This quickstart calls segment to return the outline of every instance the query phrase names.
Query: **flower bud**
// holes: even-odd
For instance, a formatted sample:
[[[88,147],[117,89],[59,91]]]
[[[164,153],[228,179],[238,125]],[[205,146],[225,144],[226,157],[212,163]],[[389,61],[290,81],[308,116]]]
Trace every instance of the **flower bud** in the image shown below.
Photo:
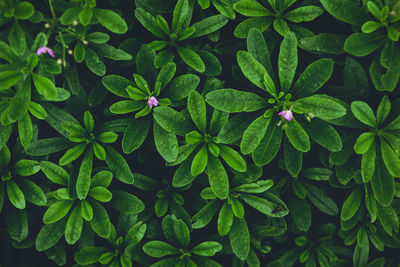
[[[73,26],[76,26],[80,23],[76,20],[74,20],[72,23]]]
[[[48,29],[49,28],[52,26],[48,23],[46,23],[45,22],[44,27]]]
[[[57,64],[61,65],[63,62],[64,61],[60,58],[58,59],[57,59],[56,63],[57,61]]]
[[[74,52],[70,49],[67,51],[69,55],[72,55],[73,53]]]

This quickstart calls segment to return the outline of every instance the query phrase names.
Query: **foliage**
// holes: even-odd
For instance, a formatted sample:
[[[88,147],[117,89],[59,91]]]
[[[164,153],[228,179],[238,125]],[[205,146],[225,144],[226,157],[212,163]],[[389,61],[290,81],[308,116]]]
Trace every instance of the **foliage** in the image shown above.
[[[400,84],[400,3],[396,0],[106,0],[53,0],[33,1],[3,0],[0,6],[0,266],[7,266],[146,266],[268,266],[396,266],[400,261],[397,251],[400,247],[399,223],[400,205]]]

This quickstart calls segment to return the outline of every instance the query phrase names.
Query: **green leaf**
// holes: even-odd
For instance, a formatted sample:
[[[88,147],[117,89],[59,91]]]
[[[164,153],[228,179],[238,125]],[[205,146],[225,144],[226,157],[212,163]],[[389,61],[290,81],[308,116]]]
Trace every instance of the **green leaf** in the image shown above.
[[[222,15],[213,15],[215,16],[210,16],[198,22],[193,24],[192,26],[195,30],[195,32],[188,38],[195,38],[213,33],[221,28],[228,23],[229,19]]]
[[[90,201],[91,205],[93,209],[93,217],[91,221],[90,220],[90,224],[92,228],[100,237],[107,238],[110,236],[111,230],[111,223],[106,210],[102,205],[95,201]]]
[[[247,171],[247,167],[246,162],[239,153],[235,150],[229,147],[224,145],[219,145],[220,150],[220,154],[226,163],[233,169],[240,172],[245,172]]]
[[[93,151],[89,150],[84,157],[80,166],[79,172],[76,183],[76,189],[77,195],[80,200],[85,199],[88,193],[90,188],[91,176],[93,164]]]
[[[93,218],[93,209],[91,205],[87,200],[84,200],[80,202],[80,212],[82,216],[82,218],[86,220],[87,221],[91,221]]]
[[[400,177],[400,161],[398,153],[394,151],[387,141],[386,142],[382,137],[380,140],[381,144],[382,158],[386,166],[386,167],[392,176],[396,177]]]
[[[195,70],[201,73],[205,71],[205,65],[203,61],[199,55],[194,51],[191,49],[184,47],[177,47],[177,49],[178,53],[184,62],[189,66]]]
[[[8,70],[10,71],[4,71],[0,72],[0,90],[8,89],[9,88],[13,86],[21,79],[22,75],[20,72],[16,71]]]
[[[9,106],[8,112],[8,116],[9,120],[14,121],[16,121],[26,114],[27,111],[29,107],[31,98],[31,81],[30,79],[26,79],[21,85],[14,96],[11,100]],[[3,113],[4,117],[6,113]]]
[[[78,20],[79,16],[80,8],[78,7],[74,7],[72,8],[67,8],[64,12],[60,18],[60,21],[62,25],[69,25],[73,23],[73,21]]]
[[[123,34],[127,32],[128,28],[126,23],[118,14],[111,10],[95,8],[94,10],[94,14],[100,23],[102,25],[112,32],[118,34]]]
[[[368,261],[369,249],[369,243],[368,245],[360,246],[357,242],[353,255],[353,266],[359,267],[364,266],[366,265]],[[367,239],[367,236],[364,237]]]
[[[361,172],[362,178],[364,183],[368,182],[371,179],[375,169],[376,149],[376,145],[374,141],[370,146],[367,152],[362,155],[361,168]]]
[[[353,101],[351,104],[351,110],[353,114],[358,120],[367,125],[371,127],[376,127],[377,122],[374,113],[367,103],[360,101]]]
[[[93,10],[92,8],[88,8],[86,7],[81,10],[79,14],[79,19],[81,23],[83,26],[87,26],[90,22],[92,18],[93,14]]]
[[[74,254],[74,258],[77,263],[81,265],[86,265],[95,264],[104,253],[107,252],[107,249],[102,247],[93,247],[89,246],[81,249],[81,250]]]
[[[82,63],[85,59],[85,48],[83,44],[79,41],[78,41],[75,46],[74,49],[74,57],[76,62],[78,63]]]
[[[10,209],[12,210],[8,210],[4,213],[5,221],[5,229],[9,234],[12,239],[18,242],[22,242],[23,241],[27,238],[28,234],[28,217],[26,211],[27,210]]]
[[[205,64],[205,71],[203,74],[211,77],[220,75],[222,72],[222,68],[221,63],[218,58],[211,53],[205,50],[200,50],[196,52],[200,55],[200,56]]]
[[[106,68],[105,64],[101,61],[97,54],[91,49],[87,47],[85,49],[85,62],[90,71],[97,75],[98,76],[104,76],[106,73]]]
[[[182,114],[169,107],[163,106],[161,106],[154,109],[154,113],[153,114],[154,118],[159,125],[167,131],[173,134],[179,135],[180,136],[184,136],[188,133],[190,132],[191,128],[192,128],[190,124]]]
[[[233,89],[221,89],[210,92],[206,95],[206,99],[207,103],[216,109],[231,113],[238,112],[251,112],[259,110],[267,105],[267,101],[263,98],[253,93],[241,91]]]
[[[242,15],[250,17],[256,17],[273,16],[274,14],[256,1],[252,0],[241,0],[237,2],[236,2],[233,7],[235,11]]]
[[[129,166],[124,157],[113,148],[110,146],[106,145],[104,147],[107,155],[106,159],[106,163],[110,171],[114,174],[117,179],[124,183],[129,184],[133,184],[134,178],[131,171]]]
[[[330,151],[337,152],[342,150],[342,141],[340,136],[338,132],[331,125],[324,121],[316,118],[314,118],[311,122],[301,119],[301,125],[306,132],[315,142],[324,147]]]
[[[218,158],[212,155],[209,156],[207,167],[207,174],[209,178],[209,182],[212,189],[212,190],[217,197],[221,199],[225,199],[228,195],[229,191],[229,182],[227,174],[222,164]]]
[[[131,60],[133,56],[129,54],[120,49],[118,49],[114,47],[107,44],[91,44],[91,46],[98,56],[108,58],[115,60]]]
[[[193,176],[191,170],[191,164],[192,160],[189,158],[182,163],[175,172],[174,175],[172,179],[172,186],[175,187],[181,187],[190,184],[198,176]]]
[[[298,63],[297,48],[297,39],[294,33],[290,32],[285,35],[284,39],[281,44],[280,49],[278,61],[278,70],[279,78],[281,86],[281,91],[288,92],[292,84],[293,79],[295,74]]]
[[[108,202],[110,201],[112,197],[112,193],[105,188],[101,186],[97,186],[90,189],[89,194],[90,196],[98,201],[103,202]]]
[[[243,74],[245,75],[248,80],[261,89],[265,91],[266,91],[266,89],[263,82],[264,82],[264,76],[268,75],[263,65],[256,60],[249,52],[243,51],[238,51],[237,56],[237,60],[240,68]]]
[[[389,99],[386,94],[382,99],[379,105],[376,116],[377,118],[377,126],[380,126],[386,119],[390,112],[391,108],[391,104]]]
[[[56,88],[53,82],[47,78],[43,76],[36,74],[37,73],[32,73],[32,75],[33,81],[38,92],[38,93],[42,95],[46,98],[52,99],[57,97],[58,93]]]
[[[129,193],[123,191],[115,190],[112,192],[113,196],[110,202],[109,203],[113,208],[122,213],[127,214],[137,214],[143,211],[144,209],[144,205],[142,201],[135,196]]]
[[[190,241],[190,233],[188,228],[185,223],[182,219],[175,221],[173,227],[175,235],[176,236],[178,241],[182,247],[186,248],[189,245]]]
[[[210,257],[215,255],[216,253],[221,251],[222,250],[222,246],[220,243],[213,241],[205,241],[207,242],[203,242],[193,248],[192,248],[191,252],[194,254],[201,256]]]
[[[233,198],[231,204],[231,208],[233,213],[237,218],[242,219],[244,216],[245,211],[244,208],[243,204],[237,198]]]
[[[174,102],[182,100],[189,96],[191,92],[193,92],[197,87],[200,82],[200,78],[196,75],[192,74],[184,74],[171,81],[167,87],[163,92],[163,95],[167,96],[172,102]]]
[[[287,214],[288,210],[286,206],[283,208],[286,210],[285,213],[282,207],[276,203],[272,202],[267,199],[252,195],[248,194],[241,194],[241,199],[250,206],[262,213],[271,217],[281,217]],[[276,211],[277,207],[278,208],[282,209],[282,212],[278,213]],[[283,211],[284,213],[282,214]]]
[[[91,43],[102,44],[108,42],[110,40],[110,36],[108,34],[101,32],[93,32],[86,35],[86,40]]]
[[[230,244],[235,255],[237,257],[241,260],[246,260],[248,256],[250,249],[250,236],[248,227],[245,219],[239,219],[235,218],[231,228],[231,231],[229,233],[229,238]]]
[[[141,8],[136,8],[135,12],[135,16],[144,27],[154,35],[159,38],[163,39],[167,37],[163,31],[158,24],[155,18],[148,12]]]
[[[31,142],[33,135],[33,130],[31,118],[27,112],[25,115],[21,117],[18,121],[18,131],[20,139],[21,145],[25,148],[29,146]]]
[[[233,220],[234,218],[231,206],[226,202],[225,201],[220,210],[217,223],[218,231],[219,235],[224,236],[228,234],[230,230],[233,223]]]
[[[367,132],[362,134],[358,137],[354,146],[354,151],[358,154],[366,154],[369,149],[371,145],[374,142],[376,134],[371,132]]]
[[[206,132],[207,123],[206,118],[206,106],[205,102],[203,98],[198,92],[194,91],[188,97],[187,107],[191,117],[193,121],[199,130],[204,133]]]
[[[116,75],[108,75],[103,77],[102,82],[105,87],[112,93],[118,96],[126,98],[130,98],[126,90],[127,86],[135,86],[133,82],[123,77]]]
[[[73,202],[74,201],[66,200],[62,200],[56,202],[49,207],[46,211],[43,216],[43,222],[46,224],[51,224],[59,221],[66,216],[66,215],[72,206]]]
[[[8,40],[12,49],[15,53],[15,54],[19,56],[23,55],[26,50],[26,40],[25,33],[22,28],[18,21],[19,20],[15,20],[12,25],[9,33]]]
[[[267,130],[270,123],[271,118],[266,118],[262,115],[252,122],[246,130],[243,135],[242,140],[240,144],[240,149],[243,154],[249,154],[253,152],[257,147],[258,146],[265,135]]]
[[[386,207],[379,206],[378,209],[378,216],[379,220],[387,233],[391,236],[393,235],[393,232],[398,232],[399,228],[399,224],[398,215],[397,215],[395,210],[390,206]]]
[[[304,6],[295,9],[288,12],[284,15],[284,18],[290,21],[295,23],[306,22],[311,21],[323,14],[323,9],[317,6]]]
[[[30,176],[36,173],[40,170],[40,166],[39,166],[37,161],[31,160],[18,160],[20,161],[16,162],[13,168],[13,171],[17,174],[21,176]]]
[[[338,208],[336,204],[333,200],[317,187],[307,183],[303,184],[307,190],[307,196],[309,199],[313,204],[313,205],[326,214],[333,216],[337,214],[338,212]]]
[[[290,122],[286,123],[283,127],[285,131],[287,137],[293,146],[295,148],[300,151],[304,152],[308,152],[310,149],[310,144],[309,137],[307,134],[298,122],[293,118]]]
[[[20,2],[17,6],[14,11],[14,15],[17,19],[22,20],[29,19],[33,15],[35,11],[33,6],[31,3],[24,1],[25,2]]]
[[[321,34],[314,35],[310,37],[304,37],[299,40],[299,46],[303,49],[316,53],[325,53],[337,55],[343,54],[344,52],[343,48],[346,37],[345,35],[325,33],[319,33]]]
[[[64,155],[60,158],[59,163],[61,166],[65,165],[75,160],[82,155],[85,150],[87,146],[87,144],[86,143],[82,143],[78,145],[77,145],[74,147],[67,150]]]
[[[307,66],[303,73],[300,76],[294,85],[292,90],[293,94],[299,98],[304,97],[311,95],[320,89],[330,78],[333,72],[334,61],[331,59],[324,58],[316,61]]]
[[[385,38],[383,35],[377,32],[373,32],[371,33],[355,33],[349,36],[346,40],[344,44],[344,50],[348,53],[355,56],[366,56],[370,54],[376,50],[384,44]]]
[[[75,244],[79,239],[81,235],[83,225],[83,221],[79,207],[80,206],[76,206],[72,211],[67,222],[65,230],[65,238],[68,244],[71,245]]]
[[[192,228],[194,229],[198,229],[203,228],[210,223],[216,213],[218,208],[220,207],[220,203],[217,201],[211,201],[202,208],[192,217],[192,223],[193,221]],[[211,191],[212,193],[211,188],[207,188]]]
[[[38,185],[31,181],[26,179],[22,179],[19,183],[21,189],[24,195],[26,200],[34,204],[39,206],[43,206],[46,204],[47,200],[45,195],[41,188]]]
[[[222,14],[227,17],[231,19],[235,19],[235,13],[230,3],[225,0],[213,0],[213,4],[216,9]]]
[[[149,256],[158,258],[170,255],[174,255],[179,253],[179,250],[171,245],[165,242],[161,241],[151,241],[146,243],[143,247],[143,251]]]
[[[153,129],[154,139],[155,145],[157,150],[164,159],[168,162],[172,162],[176,160],[178,156],[179,151],[178,146],[178,142],[177,137],[173,134],[170,133],[165,130],[155,121],[153,123]]]
[[[281,126],[277,126],[277,121],[276,117],[272,118],[266,133],[257,148],[253,151],[252,157],[256,165],[263,166],[267,164],[274,159],[278,152],[280,148],[282,139],[282,133],[283,131]]]
[[[46,119],[47,115],[47,113],[43,106],[39,104],[34,102],[30,102],[29,105],[28,111],[35,117],[41,120],[42,120]]]
[[[48,249],[54,246],[60,239],[64,234],[66,223],[66,219],[59,221],[55,223],[44,225],[41,229],[38,234],[35,242],[36,250],[40,252]]]
[[[150,125],[150,120],[143,118],[139,118],[141,119],[132,119],[126,128],[124,132],[124,135],[122,140],[122,144],[123,152],[129,154],[136,150],[142,145],[148,134],[149,129]]]
[[[282,18],[278,18],[273,21],[273,26],[276,32],[282,36],[286,36],[286,34],[290,33],[290,29],[287,22],[283,19]]]
[[[270,59],[270,54],[263,35],[260,30],[257,29],[257,28],[253,28],[249,31],[247,39],[247,45],[248,51],[258,62],[262,64],[268,73],[269,75],[273,76],[274,74]]]
[[[145,103],[140,101],[126,100],[122,100],[111,105],[110,107],[110,111],[115,114],[125,114],[140,110],[144,105],[145,107]]]
[[[338,118],[343,117],[346,113],[346,108],[333,98],[329,97],[326,95],[313,95],[308,97],[302,98],[294,102],[292,106],[293,110],[311,114],[314,116],[324,120],[329,120]]]
[[[319,181],[325,180],[325,181],[329,180],[333,173],[333,171],[329,169],[321,168],[307,168],[302,171],[302,176],[308,179]]]
[[[384,26],[380,23],[375,21],[368,21],[363,24],[361,29],[363,33],[370,33],[375,31],[379,28]]]
[[[240,38],[247,38],[249,31],[253,28],[255,28],[262,32],[266,31],[270,26],[273,23],[274,19],[273,17],[253,17],[255,18],[251,18],[247,19],[240,23],[238,25],[235,29],[234,32],[235,37]]]
[[[203,145],[196,155],[193,159],[191,166],[191,174],[194,176],[196,176],[202,173],[205,169],[207,165],[208,161],[208,154],[207,145]]]
[[[362,192],[360,188],[356,188],[346,199],[343,204],[341,214],[341,219],[346,221],[352,218],[356,213],[360,206],[362,198]]]
[[[294,221],[294,222],[301,231],[307,232],[311,225],[311,207],[307,202],[306,200],[293,197],[291,199],[290,197],[288,204],[290,212],[291,215]]]
[[[69,178],[69,174],[62,168],[56,164],[53,163],[48,161],[43,161],[41,162],[40,163],[40,167],[43,172],[50,181],[57,184],[65,186],[69,185],[68,184]]]
[[[361,7],[355,2],[351,0],[334,1],[326,0],[321,0],[321,3],[325,10],[337,19],[341,21],[355,25],[360,26],[368,19],[368,14],[365,8]]]
[[[381,76],[380,79],[384,87],[388,89],[385,90],[393,91],[396,86],[398,82],[399,78],[400,64],[394,59],[400,56],[400,50],[396,44],[395,46],[395,42],[388,42],[383,48],[380,57],[380,62],[383,67],[387,69],[386,73]]]
[[[186,19],[189,9],[189,5],[188,0],[178,0],[178,1],[173,12],[173,17],[171,26],[173,32],[178,32],[182,26]]]
[[[12,180],[10,180],[6,182],[7,194],[9,199],[13,206],[17,208],[18,209],[24,209],[26,204],[25,199],[25,197],[19,186]]]

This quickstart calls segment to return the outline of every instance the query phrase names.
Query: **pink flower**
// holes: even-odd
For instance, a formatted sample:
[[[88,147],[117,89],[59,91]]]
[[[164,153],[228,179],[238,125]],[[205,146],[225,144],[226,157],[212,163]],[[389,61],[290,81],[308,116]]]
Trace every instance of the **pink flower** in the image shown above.
[[[278,113],[278,115],[280,115],[285,119],[289,121],[291,121],[293,119],[293,115],[291,110],[283,110],[283,111]]]
[[[36,53],[38,56],[42,54],[43,53],[47,53],[52,57],[54,58],[55,56],[53,50],[47,47],[42,46],[42,47],[39,48],[36,52]]]
[[[148,100],[148,104],[151,109],[153,106],[154,104],[154,106],[158,106],[159,102],[157,100],[154,96],[150,97]]]

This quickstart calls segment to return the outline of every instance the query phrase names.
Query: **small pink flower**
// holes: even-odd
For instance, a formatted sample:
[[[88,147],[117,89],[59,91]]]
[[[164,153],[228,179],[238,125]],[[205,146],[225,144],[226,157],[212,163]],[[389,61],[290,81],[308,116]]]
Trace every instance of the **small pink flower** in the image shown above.
[[[293,115],[291,110],[283,110],[283,111],[278,113],[278,115],[280,115],[285,119],[289,121],[291,121],[293,119]]]
[[[43,46],[39,48],[36,52],[36,53],[38,56],[42,54],[43,53],[47,53],[52,57],[54,58],[55,57],[54,52],[53,50],[47,47],[46,47]]]
[[[154,104],[154,106],[158,106],[159,102],[157,100],[154,96],[150,97],[148,100],[148,104],[151,109],[153,106]]]

